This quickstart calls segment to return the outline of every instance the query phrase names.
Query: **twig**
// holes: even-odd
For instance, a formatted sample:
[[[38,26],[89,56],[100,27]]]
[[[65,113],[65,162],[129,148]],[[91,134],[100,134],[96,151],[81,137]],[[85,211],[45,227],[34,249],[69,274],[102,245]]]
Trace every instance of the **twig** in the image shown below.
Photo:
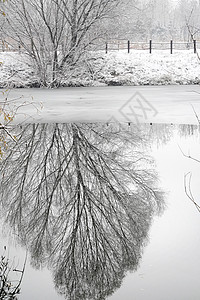
[[[178,144],[178,146],[184,157],[186,157],[190,159],[198,162],[199,164],[200,162],[200,160],[197,159],[189,155],[186,155],[182,150],[180,146]]]
[[[200,205],[198,205],[196,201],[194,199],[191,189],[191,179],[192,175],[189,171],[184,177],[184,182],[185,192],[187,196],[194,204],[199,212],[200,212]],[[189,178],[188,187],[187,189],[187,178],[189,174]]]

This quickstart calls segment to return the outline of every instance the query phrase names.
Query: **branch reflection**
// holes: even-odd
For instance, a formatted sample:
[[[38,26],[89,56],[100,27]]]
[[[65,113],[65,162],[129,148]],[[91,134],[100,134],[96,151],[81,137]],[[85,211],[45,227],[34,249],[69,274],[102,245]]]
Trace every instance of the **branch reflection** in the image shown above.
[[[142,250],[147,240],[148,231],[153,215],[161,212],[164,206],[162,193],[157,189],[155,172],[150,168],[152,161],[141,149],[144,141],[137,128],[130,132],[125,130],[118,131],[114,126],[108,127],[103,125],[93,124],[37,124],[24,126],[19,134],[17,143],[11,147],[0,167],[1,177],[0,188],[2,209],[7,221],[18,235],[21,243],[29,249],[33,265],[39,267],[47,265],[53,272],[55,284],[58,291],[70,299],[104,299],[120,286],[123,278],[128,270],[136,270],[141,256]]]

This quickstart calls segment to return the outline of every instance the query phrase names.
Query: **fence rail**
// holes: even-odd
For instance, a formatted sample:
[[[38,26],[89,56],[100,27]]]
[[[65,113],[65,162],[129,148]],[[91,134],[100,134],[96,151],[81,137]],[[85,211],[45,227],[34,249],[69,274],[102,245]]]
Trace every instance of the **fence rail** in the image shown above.
[[[171,40],[168,42],[158,42],[151,40],[147,42],[133,42],[129,40],[124,40],[117,39],[113,40],[110,40],[106,42],[99,43],[92,47],[91,50],[103,50],[106,54],[110,51],[121,50],[125,50],[129,53],[133,50],[145,50],[149,52],[150,54],[155,50],[169,50],[170,53],[173,54],[174,50],[180,50],[193,49],[194,54],[195,53],[197,52],[198,44],[200,45],[200,41],[194,40],[191,42],[175,41]],[[25,49],[19,45],[9,45],[5,43],[0,41],[0,52],[16,52],[21,53]]]
[[[20,52],[24,50],[22,48],[19,44],[19,46],[14,45],[16,46],[10,45],[3,43],[0,42],[0,52],[15,52],[22,53]]]
[[[131,51],[131,49],[138,50],[148,50],[150,54],[155,50],[169,50],[172,55],[174,50],[178,50],[193,49],[194,53],[198,52],[197,51],[197,46],[198,42],[200,45],[200,41],[193,40],[192,42],[180,42],[171,40],[168,42],[158,42],[151,40],[148,41],[150,42],[133,42],[129,40],[110,40],[112,41],[107,41],[104,48],[106,53],[110,51],[119,50],[127,50],[128,53],[132,52]]]

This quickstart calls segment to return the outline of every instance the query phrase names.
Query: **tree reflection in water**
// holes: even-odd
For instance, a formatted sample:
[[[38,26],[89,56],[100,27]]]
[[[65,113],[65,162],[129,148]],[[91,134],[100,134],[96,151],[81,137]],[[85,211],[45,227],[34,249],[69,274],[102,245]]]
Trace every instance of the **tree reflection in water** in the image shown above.
[[[161,212],[164,207],[162,194],[156,186],[156,173],[150,169],[151,159],[138,149],[144,142],[137,128],[130,132],[125,130],[120,131],[111,126],[92,124],[38,124],[24,126],[16,144],[11,146],[7,156],[1,164],[0,168],[1,176],[0,188],[2,209],[7,221],[18,235],[21,243],[29,249],[33,265],[39,267],[47,265],[53,272],[55,284],[58,291],[69,299],[104,299],[119,287],[127,270],[136,270],[141,256],[142,249],[146,242],[148,231],[153,215]]]

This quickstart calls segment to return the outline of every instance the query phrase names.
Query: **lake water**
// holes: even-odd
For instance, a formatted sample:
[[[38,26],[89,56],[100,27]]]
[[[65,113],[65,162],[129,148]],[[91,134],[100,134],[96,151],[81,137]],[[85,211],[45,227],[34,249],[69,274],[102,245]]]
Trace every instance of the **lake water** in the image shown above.
[[[15,114],[14,124],[25,123],[42,123],[46,122],[50,123],[81,122],[106,122],[110,121],[127,122],[154,123],[197,124],[197,120],[194,111],[200,115],[199,104],[200,85],[170,85],[168,86],[121,86],[72,88],[46,89],[37,88],[31,89],[12,89],[5,93],[0,93],[0,103],[4,102],[7,97],[7,109]],[[141,107],[146,109],[142,112]]]
[[[64,295],[59,295],[54,288],[52,272],[57,289],[66,293],[73,287],[70,282],[75,282],[71,271],[76,266],[78,279],[74,288],[83,295],[79,297],[72,294],[71,299],[82,299],[89,285],[94,294],[93,299],[100,299],[101,292],[108,295],[105,299],[119,300],[123,299],[154,300],[167,299],[198,300],[200,296],[199,286],[200,252],[200,214],[185,192],[190,187],[194,198],[199,204],[199,185],[200,163],[185,156],[200,159],[200,141],[198,131],[194,132],[194,126],[142,125],[139,131],[135,132],[133,127],[108,128],[103,125],[80,125],[72,130],[70,125],[60,125],[55,129],[55,125],[40,125],[36,128],[31,127],[14,129],[18,135],[17,146],[10,143],[8,153],[13,153],[7,160],[5,175],[6,181],[2,181],[6,190],[6,182],[14,186],[8,191],[1,191],[1,200],[3,204],[3,215],[8,217],[14,231],[10,238],[2,237],[1,248],[6,245],[6,254],[17,268],[22,268],[26,252],[13,241],[17,237],[29,249],[27,262],[19,299],[23,300],[42,299],[54,300],[64,299]],[[71,221],[71,209],[62,220],[60,213],[64,215],[69,206],[63,206],[61,199],[65,199],[65,195],[58,194],[59,172],[52,176],[52,167],[55,172],[60,168],[66,172],[66,189],[69,195],[76,195],[79,186],[74,178],[74,173],[79,174],[79,168],[84,171],[80,180],[85,179],[85,186],[92,192],[95,186],[94,197],[103,199],[102,214],[87,203],[96,203],[92,196],[77,206],[77,201],[73,202],[74,213]],[[141,181],[143,186],[148,183],[152,187],[161,189],[164,193],[165,210],[158,217],[156,204],[146,190],[141,191]],[[100,176],[103,169],[118,193],[117,199],[103,179],[98,181],[92,172],[95,167],[90,160],[97,162],[98,155],[102,169],[98,165]],[[67,166],[69,171],[61,163],[65,151],[70,151],[70,145],[74,145],[73,156],[78,150],[79,164],[73,157]],[[74,220],[79,220],[77,211],[82,208],[87,211],[79,225],[79,234],[73,239],[74,232],[67,228],[74,228]],[[132,161],[135,165],[134,178],[138,183],[139,188],[131,184],[129,173],[125,172],[123,177],[122,167],[129,169]],[[65,255],[68,263],[64,268],[64,274],[68,274],[67,289],[61,279],[62,267],[59,263]],[[47,202],[53,205],[48,216],[49,228],[43,221],[42,217],[46,212],[45,208]],[[23,190],[18,188],[23,184],[24,168],[30,159],[29,173]],[[42,250],[35,244],[42,226],[46,230],[44,235],[40,235],[44,242],[40,244]],[[37,198],[38,185],[30,187],[31,182],[37,183],[37,180],[48,183],[40,191]],[[56,184],[57,191],[51,203],[48,201],[52,184]],[[150,184],[149,178],[144,172],[151,169],[155,177]],[[73,244],[75,251],[74,262],[66,252],[70,250]],[[40,205],[36,202],[41,200],[41,217],[34,213]],[[45,152],[47,164],[44,178],[44,168],[38,169],[45,160]],[[111,218],[105,214],[113,208],[116,213]],[[109,238],[108,243],[104,245],[100,234]],[[126,193],[130,194],[133,202],[121,203],[128,198]],[[116,173],[119,187],[117,187],[111,172]],[[67,216],[70,220],[64,232],[63,227]],[[98,240],[95,247],[94,229],[96,227]],[[86,197],[83,190],[79,190],[82,200]],[[21,198],[23,202],[21,216],[19,212]],[[31,267],[30,262],[39,267],[39,271]],[[110,193],[108,199],[101,188]],[[189,186],[189,176],[188,171],[193,175]],[[57,240],[63,246],[55,248]],[[22,129],[25,140],[20,140]],[[104,282],[104,287],[100,287],[101,277]],[[121,233],[118,224],[124,225]],[[89,217],[91,209],[95,218]],[[8,231],[8,226],[3,225],[4,231]],[[54,273],[59,266],[61,273]],[[158,179],[156,187],[152,182]],[[130,149],[131,137],[134,142]],[[35,139],[31,138],[35,129]],[[64,233],[61,240],[59,232]],[[93,278],[98,281],[96,287]],[[82,281],[83,289],[78,285]],[[74,163],[79,167],[73,169]],[[155,161],[149,160],[150,155]],[[122,216],[120,221],[116,216]],[[49,271],[45,266],[49,264]],[[90,165],[89,170],[84,168]],[[122,233],[126,235],[123,240]],[[105,142],[102,143],[102,135]],[[79,139],[81,144],[77,146]],[[96,264],[95,269],[92,260]],[[10,277],[15,276],[11,272]],[[77,187],[74,192],[73,186]]]

